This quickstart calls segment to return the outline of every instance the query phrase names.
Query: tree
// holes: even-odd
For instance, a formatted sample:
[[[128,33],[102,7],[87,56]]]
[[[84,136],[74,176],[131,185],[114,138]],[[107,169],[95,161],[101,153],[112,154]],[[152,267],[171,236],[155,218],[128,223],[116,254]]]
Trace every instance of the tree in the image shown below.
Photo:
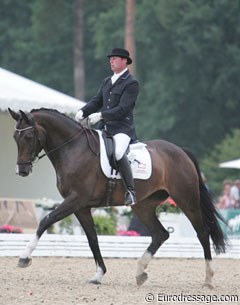
[[[141,82],[142,93],[140,98],[144,101],[138,110],[139,133],[146,138],[161,137],[180,145],[189,147],[196,154],[200,157],[207,153],[229,133],[232,129],[240,126],[240,122],[236,113],[240,113],[239,93],[237,93],[240,80],[239,70],[240,66],[240,50],[239,45],[240,23],[238,1],[230,3],[226,0],[214,1],[193,1],[185,0],[179,1],[169,0],[152,1],[147,4],[142,0],[141,5],[141,11],[138,15],[137,34],[137,45],[142,51],[138,62],[147,62],[147,70],[144,64],[142,69],[138,65],[138,76]]]
[[[100,85],[102,79],[110,74],[111,72],[108,62],[107,54],[111,52],[112,48],[116,46],[124,46],[124,30],[125,10],[124,1],[98,0],[100,1],[86,1],[84,5],[85,26],[84,27],[85,32],[84,39],[84,49],[86,50],[84,54],[85,63],[88,63],[85,65],[86,81],[85,86],[86,96],[86,100],[96,94],[96,90]]]
[[[133,62],[129,68],[132,74],[135,74],[136,69],[135,58],[135,4],[136,6],[135,0],[126,0],[126,7],[125,26],[125,47],[129,52],[133,61]]]
[[[207,177],[209,188],[214,191],[215,194],[220,194],[222,187],[222,182],[227,179],[232,179],[233,181],[239,178],[239,169],[221,168],[219,166],[220,163],[236,159],[239,159],[240,143],[239,139],[240,137],[240,129],[235,129],[231,134],[226,137],[223,141],[215,146],[209,155],[204,158],[201,162],[202,169]]]
[[[18,1],[6,0],[1,2],[0,9],[0,29],[1,33],[0,38],[0,66],[2,67],[21,74],[26,76],[26,62],[28,62],[29,50],[29,43],[32,39],[31,26],[31,20],[32,12],[31,5],[29,1]]]
[[[35,80],[68,94],[74,95],[73,76],[73,37],[74,19],[73,0],[50,0],[52,1],[44,0],[38,1],[34,0],[32,7],[32,14],[31,19],[32,23],[31,28],[33,38],[31,42],[32,48],[29,59],[30,63],[27,71],[29,76]]]
[[[12,0],[5,0],[1,2],[0,11],[0,28],[1,32],[0,43],[1,50],[0,55],[0,65],[5,68],[19,74],[66,93],[73,94],[73,37],[72,33],[73,29],[73,0],[54,0],[50,1],[44,0],[39,1],[35,0],[18,1]]]
[[[85,72],[84,68],[83,43],[84,29],[83,10],[83,6],[84,0],[75,0],[75,16],[74,37],[74,63],[73,67],[74,71],[74,81],[75,97],[81,100],[84,100],[85,94]]]
[[[140,93],[136,106],[136,120],[137,130],[140,140],[148,140],[154,138],[162,138],[189,148],[199,157],[204,157],[234,129],[240,127],[239,115],[240,111],[239,94],[240,72],[240,34],[239,1],[217,0],[160,0],[138,0],[133,8],[129,8],[127,4],[133,4],[134,0],[122,1],[101,0],[97,1],[85,1],[83,13],[84,23],[83,34],[76,36],[82,40],[84,51],[80,52],[86,64],[79,69],[85,70],[85,94],[86,100],[95,94],[101,80],[110,73],[107,56],[114,46],[124,46],[126,12],[135,13],[135,42],[137,51],[134,62],[137,67],[136,77],[140,83]],[[74,4],[78,0],[28,0],[24,1],[2,0],[0,8],[0,45],[1,49],[0,58],[1,66],[71,95],[74,95],[73,58],[74,42],[73,38],[74,20]],[[79,65],[82,61],[75,59]]]

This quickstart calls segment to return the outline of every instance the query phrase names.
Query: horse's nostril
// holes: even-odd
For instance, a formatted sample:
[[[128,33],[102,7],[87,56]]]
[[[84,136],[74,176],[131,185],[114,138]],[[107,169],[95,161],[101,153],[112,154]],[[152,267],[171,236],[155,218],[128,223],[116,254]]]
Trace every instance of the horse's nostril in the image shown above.
[[[28,175],[29,173],[25,171],[21,171],[20,173],[19,171],[19,175],[23,177],[29,176]]]
[[[26,177],[27,176],[31,173],[32,169],[32,163],[30,162],[25,162],[27,163],[22,163],[18,164],[20,163],[17,164],[16,173],[17,174],[22,177]]]

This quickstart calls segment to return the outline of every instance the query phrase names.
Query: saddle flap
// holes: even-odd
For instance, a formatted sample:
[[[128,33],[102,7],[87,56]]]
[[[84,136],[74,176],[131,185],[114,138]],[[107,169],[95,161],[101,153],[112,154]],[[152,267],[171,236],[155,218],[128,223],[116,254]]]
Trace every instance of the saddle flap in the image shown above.
[[[117,162],[115,156],[115,143],[113,137],[107,131],[103,130],[102,133],[102,137],[105,144],[105,146],[107,157],[109,161],[110,165],[113,169],[118,170],[117,166]]]
[[[147,145],[141,142],[130,145],[130,151],[127,156],[131,164],[134,179],[141,179],[145,180],[149,179],[152,173],[152,163],[149,151],[146,149]],[[116,170],[112,171],[112,169],[109,163],[109,160],[107,156],[107,149],[105,148],[105,144],[102,131],[96,130],[99,136],[100,144],[100,156],[101,168],[105,176],[109,178],[113,178],[122,179]]]

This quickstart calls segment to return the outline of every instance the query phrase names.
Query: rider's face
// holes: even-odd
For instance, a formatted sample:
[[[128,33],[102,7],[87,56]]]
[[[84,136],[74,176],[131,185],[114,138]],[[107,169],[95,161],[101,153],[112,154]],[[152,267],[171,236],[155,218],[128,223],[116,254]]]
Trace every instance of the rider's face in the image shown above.
[[[111,56],[109,62],[110,62],[111,70],[115,73],[119,73],[124,70],[127,66],[127,60],[128,59],[115,56]]]

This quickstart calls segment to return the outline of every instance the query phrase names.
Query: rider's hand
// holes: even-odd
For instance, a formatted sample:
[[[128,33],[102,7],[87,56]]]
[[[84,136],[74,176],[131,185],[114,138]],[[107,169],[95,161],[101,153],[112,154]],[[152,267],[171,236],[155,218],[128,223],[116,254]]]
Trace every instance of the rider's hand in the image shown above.
[[[79,122],[84,119],[83,115],[83,111],[81,110],[80,110],[76,113],[75,118],[75,119],[78,123]]]
[[[97,112],[99,113],[94,113],[90,115],[89,115],[88,119],[89,117],[89,123],[92,125],[96,124],[98,122],[102,119],[102,115],[101,112]]]

